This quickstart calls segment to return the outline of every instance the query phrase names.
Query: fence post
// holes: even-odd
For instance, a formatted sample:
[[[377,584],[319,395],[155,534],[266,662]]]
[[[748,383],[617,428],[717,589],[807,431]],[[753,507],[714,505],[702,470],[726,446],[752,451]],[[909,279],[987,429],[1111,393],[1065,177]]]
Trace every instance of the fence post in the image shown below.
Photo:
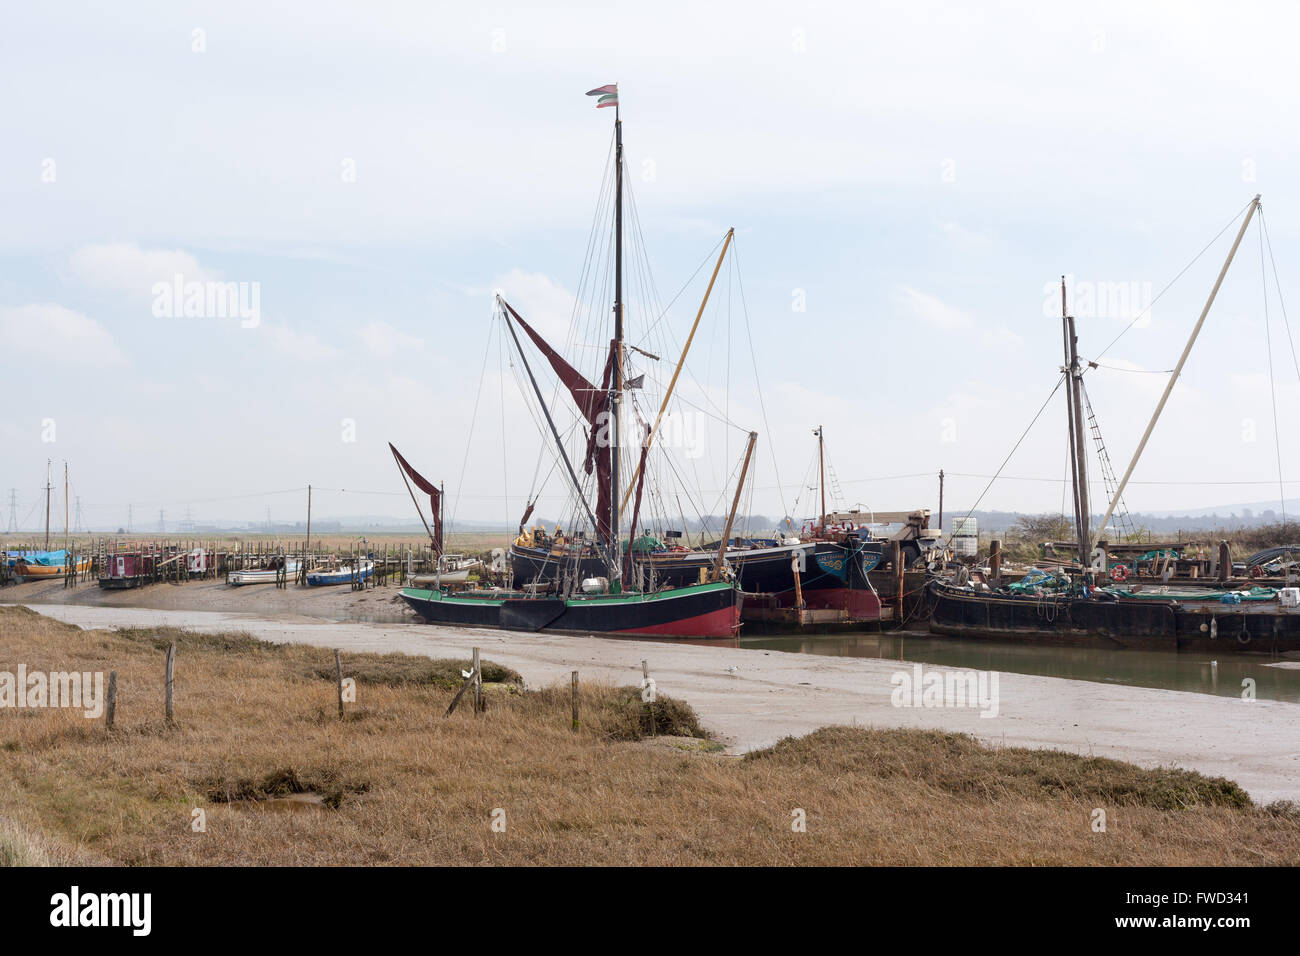
[[[117,675],[116,671],[110,671],[109,678],[105,713],[106,729],[112,730],[114,725],[115,717],[117,693]]]
[[[165,714],[168,725],[174,723],[174,668],[176,645],[173,641],[167,649],[165,667]]]
[[[579,672],[575,669],[571,674],[572,721],[572,730],[576,732],[579,728]]]

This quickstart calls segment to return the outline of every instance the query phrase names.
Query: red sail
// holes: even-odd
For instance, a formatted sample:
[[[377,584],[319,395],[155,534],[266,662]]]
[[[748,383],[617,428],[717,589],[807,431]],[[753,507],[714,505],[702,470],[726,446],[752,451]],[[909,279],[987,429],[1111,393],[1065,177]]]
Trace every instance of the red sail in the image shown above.
[[[508,303],[503,303],[514,319],[548,360],[557,375],[569,390],[581,413],[594,428],[597,424],[597,416],[605,409],[608,392],[607,388],[599,390],[546,343],[519,315]]]
[[[390,442],[389,446],[398,464],[418,488],[429,495],[433,519],[435,547],[440,556],[443,551],[443,538],[442,519],[440,503],[441,491],[438,487],[426,479],[413,468]]]
[[[554,371],[569,391],[580,412],[590,425],[584,469],[589,475],[595,467],[597,486],[597,502],[595,511],[598,535],[606,542],[611,540],[610,520],[612,505],[611,460],[607,403],[615,353],[615,343],[611,342],[611,348],[604,369],[602,386],[598,389],[553,349],[528,325],[510,305],[503,300],[503,304],[513,318],[547,359]],[[603,429],[607,436],[603,442],[597,439]]]

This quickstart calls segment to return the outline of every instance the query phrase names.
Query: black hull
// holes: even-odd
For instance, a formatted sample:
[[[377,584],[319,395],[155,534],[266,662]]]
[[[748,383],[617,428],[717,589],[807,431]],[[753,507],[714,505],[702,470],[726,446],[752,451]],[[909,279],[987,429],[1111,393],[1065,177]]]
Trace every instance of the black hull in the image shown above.
[[[1300,653],[1300,609],[1286,609],[1274,603],[1226,605],[1214,601],[1188,602],[1135,599],[1110,600],[1076,597],[1044,597],[979,594],[935,582],[930,585],[930,630],[935,633],[965,638],[1066,645],[1169,650],[1186,652],[1255,653],[1276,655]]]
[[[734,570],[741,590],[750,593],[790,595],[792,602],[795,588],[792,560],[799,551],[804,555],[800,572],[802,590],[806,593],[822,590],[872,589],[866,575],[881,559],[884,550],[882,542],[867,542],[854,549],[832,542],[810,542],[803,544],[728,553],[727,562]],[[565,579],[577,575],[579,579],[606,576],[605,565],[595,556],[560,559],[543,550],[515,545],[511,547],[510,558],[515,588],[556,581],[562,569]],[[690,586],[700,582],[701,573],[716,563],[716,551],[658,552],[648,560],[636,562],[633,574],[646,586],[677,588]]]
[[[97,585],[102,589],[115,590],[136,588],[150,582],[148,580],[136,577],[130,577],[126,578],[100,578]]]
[[[497,596],[491,593],[455,595],[425,589],[403,589],[402,598],[428,623],[522,631],[670,637],[733,637],[739,628],[741,592],[729,584],[711,584],[647,594],[577,596],[569,599],[509,592]]]

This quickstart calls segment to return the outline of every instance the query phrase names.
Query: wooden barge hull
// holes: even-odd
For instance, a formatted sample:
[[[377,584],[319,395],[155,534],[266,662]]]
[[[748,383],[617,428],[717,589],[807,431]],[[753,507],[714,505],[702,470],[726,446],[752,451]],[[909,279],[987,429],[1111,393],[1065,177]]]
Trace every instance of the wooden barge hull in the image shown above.
[[[872,541],[853,549],[834,542],[821,541],[727,553],[727,561],[746,597],[741,611],[743,620],[795,624],[860,623],[877,622],[890,615],[882,615],[881,601],[868,577],[883,556],[883,543]],[[671,588],[689,587],[699,580],[701,573],[714,565],[717,556],[707,552],[669,552],[652,555],[647,563],[654,569],[654,583]],[[561,559],[544,550],[514,546],[510,552],[516,587],[555,579]],[[596,557],[582,558],[578,571],[584,578],[604,575],[603,564]],[[795,586],[795,561],[799,567],[799,588]],[[800,592],[803,599],[803,615],[798,614]]]
[[[719,582],[646,594],[582,595],[564,598],[515,592],[454,594],[430,589],[404,588],[400,595],[426,622],[441,624],[532,632],[572,633],[656,637],[734,637],[740,626],[741,592],[731,583]]]
[[[1214,653],[1300,654],[1300,610],[1272,603],[1227,605],[1214,601],[1192,601],[1128,599],[1102,600],[1097,598],[976,594],[935,581],[930,587],[930,630],[934,633],[963,638],[1066,645]]]

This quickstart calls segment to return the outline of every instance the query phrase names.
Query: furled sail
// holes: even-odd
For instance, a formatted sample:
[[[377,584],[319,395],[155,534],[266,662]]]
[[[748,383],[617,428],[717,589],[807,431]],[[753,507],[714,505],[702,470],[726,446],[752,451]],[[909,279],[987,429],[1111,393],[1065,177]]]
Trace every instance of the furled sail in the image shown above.
[[[611,463],[610,446],[614,438],[611,434],[607,405],[615,355],[615,346],[613,342],[606,360],[601,388],[597,388],[560,355],[503,299],[502,304],[547,360],[557,376],[569,391],[577,407],[589,425],[588,440],[584,469],[588,475],[595,469],[597,485],[597,503],[595,511],[598,534],[603,541],[612,542],[613,534],[610,525],[612,503],[611,488]]]
[[[442,516],[440,504],[441,490],[418,473],[397,450],[393,444],[389,443],[390,449],[399,466],[419,489],[429,495],[433,519],[433,535],[435,548],[440,556],[443,552],[443,539]]]

